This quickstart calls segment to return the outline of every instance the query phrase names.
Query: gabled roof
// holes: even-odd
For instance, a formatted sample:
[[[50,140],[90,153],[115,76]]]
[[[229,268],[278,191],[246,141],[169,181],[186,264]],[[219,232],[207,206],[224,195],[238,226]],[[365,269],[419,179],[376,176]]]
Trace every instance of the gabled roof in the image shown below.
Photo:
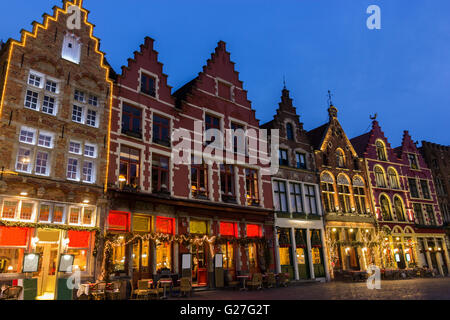
[[[351,139],[350,140],[355,150],[360,157],[363,157],[364,153],[365,152],[371,136],[371,132],[367,132],[367,133],[361,135],[353,138]]]
[[[316,150],[320,148],[322,144],[325,137],[327,131],[329,127],[330,123],[329,122],[307,132],[307,134],[311,144]]]

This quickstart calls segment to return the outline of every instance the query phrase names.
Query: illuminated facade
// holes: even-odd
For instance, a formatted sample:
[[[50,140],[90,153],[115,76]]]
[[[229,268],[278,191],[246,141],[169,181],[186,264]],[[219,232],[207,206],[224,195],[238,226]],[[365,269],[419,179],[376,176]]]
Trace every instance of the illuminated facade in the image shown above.
[[[32,32],[22,31],[21,41],[10,40],[1,48],[0,59],[4,71],[0,77],[1,91],[0,122],[0,282],[22,284],[25,288],[25,298],[31,299],[38,295],[42,300],[72,296],[62,284],[67,280],[63,274],[69,270],[60,270],[64,259],[73,260],[74,268],[80,268],[82,279],[93,279],[99,272],[100,265],[96,263],[95,237],[101,218],[105,213],[107,200],[104,194],[108,155],[110,100],[111,87],[108,81],[108,68],[103,65],[105,59],[99,49],[98,40],[92,36],[93,25],[87,22],[87,12],[81,6],[81,1],[63,1],[63,8],[54,7],[53,15],[44,15],[43,25],[34,21]],[[71,6],[80,13],[80,28],[70,29],[68,9]],[[28,260],[36,256],[40,258],[38,269],[25,275]]]
[[[276,242],[277,272],[289,273],[291,279],[297,280],[314,279],[329,279],[329,274],[326,256],[323,217],[320,193],[313,150],[310,144],[309,140],[290,97],[288,89],[284,88],[282,92],[281,102],[273,120],[261,126],[264,129],[272,130],[276,129],[280,130],[279,163],[280,167],[278,173],[272,176],[272,185],[275,214]]]
[[[112,250],[111,269],[114,273],[132,275],[134,284],[138,279],[157,278],[164,272],[191,277],[194,286],[221,286],[239,273],[260,271],[273,269],[273,222],[270,177],[261,175],[260,167],[209,163],[211,159],[207,157],[197,163],[192,163],[193,156],[201,158],[203,149],[207,147],[206,137],[200,137],[200,148],[190,154],[185,155],[187,160],[180,164],[174,161],[173,155],[179,153],[173,149],[182,141],[173,134],[182,130],[193,139],[195,126],[199,126],[202,134],[204,129],[214,128],[225,134],[226,129],[257,129],[259,125],[228,53],[225,48],[225,43],[221,42],[198,77],[181,88],[172,95],[151,39],[147,38],[141,48],[122,70],[122,74],[115,77],[111,141],[111,156],[108,186],[111,201],[106,229],[124,244]],[[127,241],[126,233],[142,238],[136,241]],[[238,149],[231,153],[236,157]]]
[[[345,134],[337,118],[337,108],[331,104],[328,110],[329,116],[329,122],[307,133],[314,148],[316,165],[320,176],[321,195],[324,209],[326,247],[330,266],[330,271],[336,280],[349,271],[357,271],[366,270],[370,264],[378,264],[378,249],[376,239],[376,226],[370,196],[368,181],[362,160]]]

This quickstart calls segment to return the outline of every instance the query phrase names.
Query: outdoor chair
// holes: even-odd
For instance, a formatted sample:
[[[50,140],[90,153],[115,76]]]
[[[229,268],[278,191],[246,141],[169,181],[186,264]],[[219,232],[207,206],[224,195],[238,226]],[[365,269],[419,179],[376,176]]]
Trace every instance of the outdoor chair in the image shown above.
[[[1,298],[0,299],[1,300],[18,300],[20,296],[23,289],[23,287],[19,286],[12,286],[5,289]]]
[[[284,273],[280,273],[278,276],[278,285],[280,286],[287,287],[289,283],[289,280]]]
[[[106,284],[107,286],[106,282],[97,282],[90,290],[90,296],[95,300],[105,300],[106,296],[105,294]]]
[[[255,289],[255,288],[259,290],[260,289],[262,289],[262,274],[260,273],[255,273],[254,275],[253,273],[252,279],[247,281],[247,286],[250,288]]]
[[[148,280],[139,280],[138,283],[138,287],[134,292],[135,296],[136,294],[136,299],[141,299],[143,296],[146,300],[147,299],[150,291],[148,287]]]
[[[120,281],[114,281],[114,282],[107,286],[105,291],[107,299],[112,300],[120,300],[121,294],[122,282]]]
[[[276,286],[276,281],[275,274],[273,273],[267,273],[267,275],[264,281],[265,286],[268,288],[272,288]]]
[[[192,296],[192,288],[190,279],[186,277],[182,277],[184,278],[181,278],[180,289],[180,294],[186,296],[189,292],[189,296]]]

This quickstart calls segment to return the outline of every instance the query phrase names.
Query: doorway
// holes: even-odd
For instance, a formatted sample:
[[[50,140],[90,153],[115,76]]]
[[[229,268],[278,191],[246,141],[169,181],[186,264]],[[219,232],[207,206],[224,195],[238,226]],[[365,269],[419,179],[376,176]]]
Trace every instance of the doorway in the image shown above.
[[[38,285],[37,300],[54,300],[55,296],[56,283],[57,277],[60,246],[60,231],[54,230],[38,230],[38,235],[39,241],[37,242],[35,252],[40,255],[39,268],[35,276],[38,280]]]
[[[192,282],[193,286],[207,286],[208,282],[207,259],[205,248],[204,244],[199,245],[193,244],[191,248],[192,266]]]

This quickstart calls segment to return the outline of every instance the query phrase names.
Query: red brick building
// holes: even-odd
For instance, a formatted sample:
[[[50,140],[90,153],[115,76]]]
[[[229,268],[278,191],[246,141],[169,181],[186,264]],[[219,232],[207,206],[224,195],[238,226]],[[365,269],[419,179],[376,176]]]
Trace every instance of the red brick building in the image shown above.
[[[93,25],[86,21],[88,12],[81,7],[81,1],[64,1],[62,8],[54,7],[52,15],[45,14],[42,23],[34,22],[32,31],[23,31],[20,41],[10,39],[0,50],[0,95],[0,281],[18,282],[25,287],[25,299],[32,299],[36,296],[47,298],[68,298],[71,293],[64,284],[66,280],[60,272],[62,257],[80,268],[82,278],[93,278],[101,266],[95,263],[95,234],[105,213],[106,205],[105,189],[108,154],[110,95],[112,87],[108,81],[108,69],[105,65],[104,55],[100,52],[98,39],[92,36]],[[27,266],[22,265],[24,260],[37,261],[38,256],[39,260],[38,268],[26,279]],[[80,16],[73,26],[70,18],[74,13]]]
[[[192,277],[193,285],[210,287],[223,285],[223,269],[233,278],[238,272],[254,272],[274,268],[273,253],[273,221],[270,177],[262,175],[259,165],[224,165],[208,162],[207,156],[202,162],[190,163],[194,154],[184,150],[187,161],[180,164],[174,160],[175,153],[180,153],[175,147],[181,142],[176,136],[182,128],[193,140],[195,125],[200,126],[200,134],[205,129],[214,128],[224,133],[226,129],[258,129],[259,124],[240,80],[223,42],[221,41],[199,76],[172,94],[151,39],[147,37],[140,50],[115,79],[112,123],[110,168],[108,184],[111,201],[107,229],[122,241],[120,246],[114,247],[111,254],[112,271],[133,275],[133,281],[143,278],[158,277],[163,272]],[[206,141],[200,140],[194,155],[200,158],[207,145]]]

